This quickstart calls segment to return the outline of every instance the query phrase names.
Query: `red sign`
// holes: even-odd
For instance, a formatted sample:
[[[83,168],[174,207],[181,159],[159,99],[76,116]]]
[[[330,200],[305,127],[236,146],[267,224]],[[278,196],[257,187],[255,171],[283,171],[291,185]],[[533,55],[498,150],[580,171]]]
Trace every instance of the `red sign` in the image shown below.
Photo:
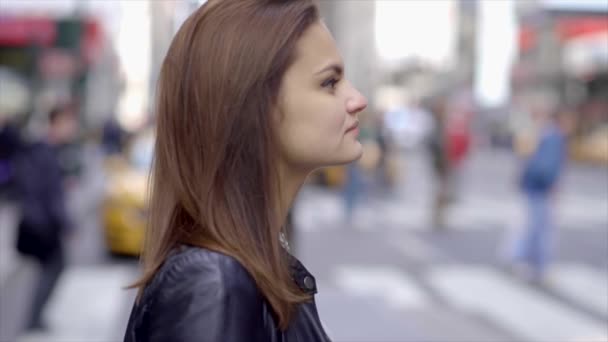
[[[16,18],[0,17],[0,45],[5,46],[26,46],[32,44],[36,44],[44,46],[48,46],[54,44],[57,34],[56,25],[54,21],[44,18]]]
[[[554,30],[561,43],[585,36],[604,32],[608,32],[608,16],[574,16],[570,17],[560,18],[555,19],[555,23]],[[534,28],[527,25],[522,25],[519,29],[519,47],[522,52],[528,51],[536,46],[538,39],[538,33]]]
[[[103,33],[102,28],[99,22],[93,19],[87,19],[84,23],[84,32],[81,38],[81,54],[86,64],[92,64],[101,57],[102,52],[103,48]]]
[[[608,32],[608,16],[601,17],[582,17],[564,18],[557,21],[556,30],[562,42],[588,35],[604,32]]]

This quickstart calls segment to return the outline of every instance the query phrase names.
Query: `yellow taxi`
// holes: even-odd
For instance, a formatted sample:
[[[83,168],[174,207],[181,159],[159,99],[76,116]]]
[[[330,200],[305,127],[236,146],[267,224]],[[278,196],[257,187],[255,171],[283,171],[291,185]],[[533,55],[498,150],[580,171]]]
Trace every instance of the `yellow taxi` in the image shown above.
[[[608,123],[595,129],[592,133],[579,137],[573,139],[571,147],[571,151],[574,159],[591,163],[608,166]]]
[[[105,164],[107,179],[106,191],[103,203],[103,221],[106,244],[110,252],[115,254],[136,256],[140,254],[143,243],[145,226],[147,222],[148,208],[146,199],[148,186],[148,179],[153,153],[154,139],[152,133],[145,133],[135,138],[126,154],[111,156],[106,159]]]

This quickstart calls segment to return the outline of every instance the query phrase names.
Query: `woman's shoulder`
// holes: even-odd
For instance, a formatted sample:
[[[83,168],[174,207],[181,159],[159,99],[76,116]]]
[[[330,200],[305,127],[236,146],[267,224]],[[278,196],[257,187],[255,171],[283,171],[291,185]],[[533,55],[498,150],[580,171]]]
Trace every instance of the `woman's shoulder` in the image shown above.
[[[216,341],[268,341],[267,335],[270,330],[265,329],[267,306],[255,284],[242,265],[233,257],[206,249],[191,247],[179,247],[168,256],[150,284],[146,287],[142,300],[136,304],[130,318],[127,336],[133,341],[191,341],[195,340]]]
[[[253,279],[242,265],[234,258],[228,255],[200,247],[180,246],[169,255],[149,286],[150,292],[154,293],[153,297],[173,296],[176,292],[183,293],[190,293],[203,291],[222,294],[257,295],[257,288]]]

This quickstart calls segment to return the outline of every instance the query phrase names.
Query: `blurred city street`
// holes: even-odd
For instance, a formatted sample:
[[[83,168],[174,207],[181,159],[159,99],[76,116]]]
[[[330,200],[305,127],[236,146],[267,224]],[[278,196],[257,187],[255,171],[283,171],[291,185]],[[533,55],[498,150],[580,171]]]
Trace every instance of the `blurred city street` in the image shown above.
[[[602,169],[571,168],[560,197],[558,253],[546,284],[541,286],[530,284],[504,270],[501,265],[502,250],[511,230],[518,227],[524,210],[514,184],[515,166],[512,156],[501,151],[478,151],[462,174],[461,197],[450,212],[448,231],[436,232],[428,223],[429,173],[421,156],[413,156],[404,167],[404,182],[391,198],[373,200],[360,210],[352,227],[339,225],[341,203],[337,195],[309,188],[301,196],[297,216],[301,230],[301,255],[321,282],[319,299],[320,311],[333,338],[337,341],[604,341],[608,322],[608,210],[608,179]],[[342,319],[347,314],[350,320]]]
[[[475,152],[461,174],[460,195],[450,212],[449,226],[443,231],[432,230],[427,211],[431,184],[426,157],[416,152],[403,156],[399,186],[388,194],[368,194],[357,210],[352,225],[344,223],[340,192],[310,185],[302,191],[295,208],[296,234],[293,248],[317,279],[319,291],[317,299],[321,317],[331,337],[337,342],[372,341],[463,341],[605,341],[608,321],[608,197],[608,180],[603,169],[574,165],[569,168],[559,195],[557,255],[544,284],[529,283],[502,268],[500,255],[511,230],[521,224],[522,210],[519,195],[513,183],[517,164],[509,152],[498,150],[480,150]],[[48,334],[22,335],[17,341],[120,341],[133,299],[133,291],[122,290],[138,275],[136,260],[111,257],[106,253],[95,204],[103,188],[103,176],[95,171],[96,159],[92,156],[80,188],[72,193],[71,207],[78,213],[79,231],[70,242],[70,264],[46,312],[51,328]],[[15,258],[21,265],[4,265],[1,291],[2,309],[2,341],[12,341],[23,319],[27,291],[34,279],[33,265]],[[7,223],[10,219],[4,210],[2,219]]]
[[[292,252],[316,278],[318,314],[333,342],[608,342],[608,9],[606,0],[328,0],[319,2],[319,11],[343,58],[344,70],[333,86],[346,79],[367,98],[367,108],[358,113],[358,138],[364,157],[346,166],[334,166],[314,172],[299,193],[286,224]],[[121,342],[136,292],[127,288],[141,275],[138,259],[150,215],[147,194],[156,138],[158,74],[179,26],[206,0],[0,0],[0,342]],[[43,320],[31,317],[36,285],[48,283],[39,274],[50,274],[59,283],[37,293],[51,293],[49,302],[40,306]],[[39,146],[52,146],[55,176],[45,167],[27,163]],[[53,212],[27,227],[25,216]],[[44,240],[56,242],[55,254],[45,253]],[[30,250],[24,252],[31,226],[43,230],[29,236]],[[56,257],[65,249],[67,267]],[[549,251],[547,270],[543,268],[544,251]]]

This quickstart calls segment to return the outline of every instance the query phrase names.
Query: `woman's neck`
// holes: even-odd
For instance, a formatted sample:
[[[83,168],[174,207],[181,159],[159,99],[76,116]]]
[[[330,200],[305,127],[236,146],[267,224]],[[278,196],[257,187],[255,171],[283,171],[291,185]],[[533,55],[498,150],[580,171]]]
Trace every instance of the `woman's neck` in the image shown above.
[[[300,189],[306,180],[310,172],[305,170],[294,168],[282,163],[278,171],[279,180],[277,202],[278,200],[277,209],[278,207],[276,219],[278,226],[282,227],[285,223],[290,209]]]

